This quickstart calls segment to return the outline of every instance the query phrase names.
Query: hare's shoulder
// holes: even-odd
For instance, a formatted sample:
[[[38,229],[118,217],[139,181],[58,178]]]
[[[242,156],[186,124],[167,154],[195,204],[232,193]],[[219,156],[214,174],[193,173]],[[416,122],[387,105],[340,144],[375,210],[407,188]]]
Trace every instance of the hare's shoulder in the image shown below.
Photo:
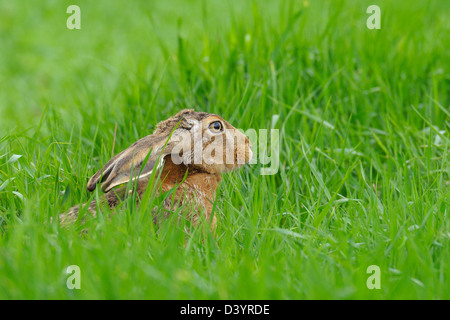
[[[165,162],[160,178],[161,180],[161,186],[163,190],[168,190],[178,185],[178,189],[186,191],[192,191],[201,194],[203,194],[208,197],[213,197],[218,186],[221,180],[221,175],[206,172],[180,164],[174,164],[169,157]]]

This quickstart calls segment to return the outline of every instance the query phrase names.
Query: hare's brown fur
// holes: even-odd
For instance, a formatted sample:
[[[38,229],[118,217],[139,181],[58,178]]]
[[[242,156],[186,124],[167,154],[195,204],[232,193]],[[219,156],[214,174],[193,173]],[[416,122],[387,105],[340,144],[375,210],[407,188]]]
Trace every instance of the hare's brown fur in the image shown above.
[[[221,180],[221,173],[225,171],[234,170],[251,159],[251,146],[248,139],[239,132],[234,133],[241,139],[241,144],[236,146],[229,150],[229,145],[223,143],[224,138],[228,143],[230,138],[220,131],[212,131],[209,124],[219,122],[226,130],[234,130],[234,127],[217,115],[187,109],[166,120],[159,123],[154,132],[134,143],[107,162],[104,167],[91,177],[87,186],[88,191],[93,191],[100,182],[105,195],[101,199],[102,204],[114,209],[126,196],[126,183],[130,180],[137,180],[137,205],[139,205],[140,199],[149,186],[149,179],[154,168],[161,170],[155,191],[163,193],[175,188],[174,193],[164,201],[165,216],[181,205],[189,205],[192,209],[187,211],[186,218],[191,220],[196,226],[201,220],[211,222],[211,229],[216,228],[216,217],[211,216],[217,188]],[[194,162],[194,146],[180,153],[184,162],[176,162],[173,157],[176,147],[187,143],[191,146],[190,142],[194,140],[192,133],[194,127],[200,127],[205,138],[201,139],[202,149],[202,162]],[[60,215],[60,222],[64,223],[76,220],[80,208],[76,205],[66,213]],[[229,163],[221,162],[220,156],[214,157],[217,149],[225,160],[225,152],[230,152],[233,161]],[[97,203],[94,201],[88,205],[88,211],[95,215]],[[209,154],[203,153],[211,144],[215,149]],[[238,157],[243,157],[244,161],[238,162]],[[179,137],[184,139],[184,144],[180,143]]]

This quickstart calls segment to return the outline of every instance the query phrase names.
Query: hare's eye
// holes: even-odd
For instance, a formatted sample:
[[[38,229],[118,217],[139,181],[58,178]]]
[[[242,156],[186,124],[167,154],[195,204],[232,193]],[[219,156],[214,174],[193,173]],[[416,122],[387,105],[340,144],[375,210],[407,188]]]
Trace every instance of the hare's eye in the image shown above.
[[[222,131],[223,129],[222,123],[219,121],[216,121],[212,122],[209,126],[209,128],[212,132],[217,133]]]

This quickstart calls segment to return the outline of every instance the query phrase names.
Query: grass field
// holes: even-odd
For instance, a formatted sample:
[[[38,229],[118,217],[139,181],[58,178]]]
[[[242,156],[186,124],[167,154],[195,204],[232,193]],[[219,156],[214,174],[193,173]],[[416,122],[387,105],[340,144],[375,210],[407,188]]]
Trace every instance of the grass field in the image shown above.
[[[22,0],[0,2],[0,299],[450,299],[450,154],[450,7],[447,1],[128,1],[43,1],[32,3]],[[56,221],[60,212],[96,197],[85,190],[87,181],[111,156],[152,131],[156,124],[186,107],[219,114],[239,129],[278,129],[280,133],[280,167],[275,175],[260,175],[260,163],[224,175],[215,204],[218,223],[216,238],[194,231],[185,247],[184,227],[167,220],[158,228],[152,224],[151,210],[160,198],[146,208],[129,206],[113,216],[104,211],[88,222],[89,232],[80,236],[80,223],[61,229]],[[68,30],[66,8],[75,3],[81,8],[81,30]],[[374,4],[381,8],[381,30],[367,29],[367,6]],[[81,270],[81,289],[68,289],[65,269],[76,264]],[[381,289],[367,288],[367,267],[379,265]],[[117,134],[113,151],[114,130],[117,124]]]

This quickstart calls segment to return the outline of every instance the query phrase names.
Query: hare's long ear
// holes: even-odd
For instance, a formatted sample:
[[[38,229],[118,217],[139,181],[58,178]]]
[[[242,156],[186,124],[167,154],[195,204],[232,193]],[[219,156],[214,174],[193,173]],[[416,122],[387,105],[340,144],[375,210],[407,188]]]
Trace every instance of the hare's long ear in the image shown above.
[[[106,165],[91,177],[87,185],[88,191],[93,191],[100,182],[102,191],[107,192],[116,186],[127,183],[131,178],[132,180],[150,175],[155,167],[158,168],[162,165],[165,156],[169,155],[176,143],[172,139],[168,141],[168,136],[160,136],[150,135],[139,140],[123,151],[118,154],[106,163]],[[143,168],[142,167],[147,156],[149,156]]]

